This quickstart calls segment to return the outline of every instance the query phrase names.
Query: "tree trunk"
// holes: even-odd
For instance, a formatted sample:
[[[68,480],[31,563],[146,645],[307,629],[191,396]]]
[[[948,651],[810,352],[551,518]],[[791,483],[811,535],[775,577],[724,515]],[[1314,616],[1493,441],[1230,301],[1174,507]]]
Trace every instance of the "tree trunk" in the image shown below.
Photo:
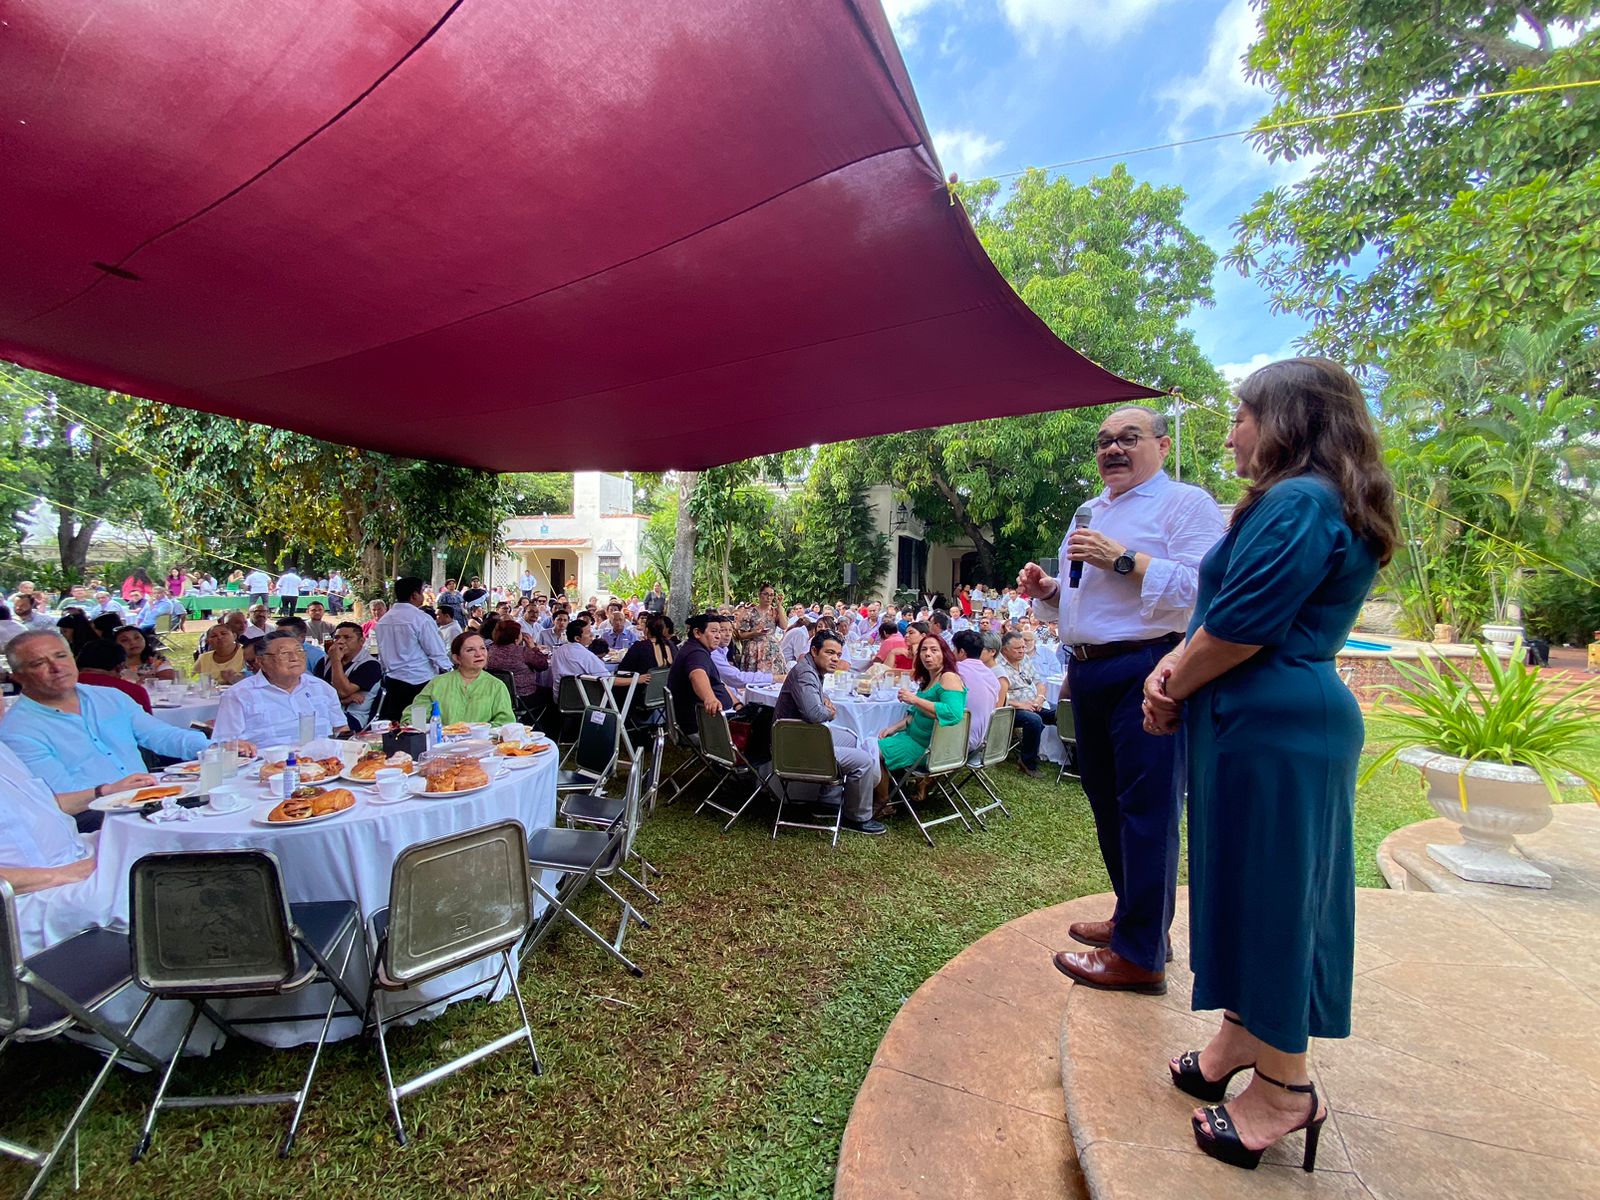
[[[438,537],[433,544],[431,586],[436,593],[442,591],[445,582],[447,565],[446,561],[447,541],[444,537]],[[463,565],[463,577],[468,574],[466,561]]]
[[[74,515],[63,509],[58,509],[58,551],[63,572],[79,580],[86,579],[87,557],[93,535],[99,524],[98,519],[88,518],[74,531],[73,527]]]
[[[383,548],[374,544],[369,543],[361,545],[359,559],[359,577],[356,588],[366,594],[386,597],[392,584],[392,579],[386,579],[386,563]]]
[[[690,504],[699,476],[699,472],[680,472],[678,476],[678,490],[674,548],[671,563],[668,603],[668,612],[681,636],[686,636],[685,625],[691,607],[696,534],[696,523]]]

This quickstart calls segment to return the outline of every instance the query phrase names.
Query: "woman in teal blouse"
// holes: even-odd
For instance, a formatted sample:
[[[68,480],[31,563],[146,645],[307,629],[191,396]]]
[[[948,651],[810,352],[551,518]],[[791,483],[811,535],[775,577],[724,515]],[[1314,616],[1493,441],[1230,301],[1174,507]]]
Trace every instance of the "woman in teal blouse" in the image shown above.
[[[882,787],[887,791],[887,771],[907,769],[920,761],[927,752],[935,724],[950,725],[959,722],[965,709],[966,695],[964,683],[956,670],[954,653],[941,637],[931,633],[920,642],[912,675],[921,688],[916,692],[903,688],[898,693],[899,699],[907,705],[907,716],[880,734],[879,747],[883,762]]]
[[[498,726],[516,721],[510,695],[503,681],[485,671],[488,655],[483,639],[476,633],[462,633],[453,640],[450,650],[456,669],[433,679],[418,693],[413,703],[439,702],[442,723],[486,723]]]
[[[1360,707],[1339,678],[1335,659],[1397,537],[1393,490],[1362,389],[1342,368],[1326,359],[1301,358],[1264,366],[1238,387],[1239,410],[1229,440],[1240,475],[1251,480],[1225,536],[1200,565],[1198,597],[1186,642],[1159,664],[1145,685],[1147,731],[1188,733],[1190,945],[1194,1010],[1224,1010],[1211,1042],[1168,1063],[1175,1086],[1212,1105],[1195,1110],[1191,1123],[1201,1151],[1235,1165],[1254,1168],[1267,1146],[1295,1130],[1306,1129],[1305,1170],[1312,1170],[1326,1106],[1309,1076],[1308,1040],[1350,1034],[1354,938],[1353,802],[1364,729]],[[1254,1068],[1251,1084],[1226,1104],[1219,1104],[1233,1075]]]

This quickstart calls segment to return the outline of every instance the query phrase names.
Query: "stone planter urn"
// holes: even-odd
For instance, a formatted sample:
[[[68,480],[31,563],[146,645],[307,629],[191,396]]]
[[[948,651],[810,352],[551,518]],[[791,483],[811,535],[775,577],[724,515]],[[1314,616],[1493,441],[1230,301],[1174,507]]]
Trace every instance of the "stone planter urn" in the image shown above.
[[[1524,637],[1525,631],[1522,624],[1486,624],[1482,626],[1482,637],[1491,644],[1502,657],[1508,657],[1517,640]]]
[[[1455,643],[1455,631],[1453,625],[1445,623],[1437,623],[1434,627],[1433,643],[1446,645]]]
[[[1535,833],[1550,823],[1552,815],[1551,795],[1536,772],[1529,768],[1463,760],[1423,746],[1411,746],[1399,752],[1398,760],[1419,768],[1424,776],[1428,800],[1438,815],[1458,824],[1463,841],[1458,844],[1428,844],[1427,855],[1462,879],[1474,882],[1549,889],[1552,877],[1520,855],[1515,846],[1515,835]],[[1461,806],[1460,778],[1466,773],[1466,809]]]

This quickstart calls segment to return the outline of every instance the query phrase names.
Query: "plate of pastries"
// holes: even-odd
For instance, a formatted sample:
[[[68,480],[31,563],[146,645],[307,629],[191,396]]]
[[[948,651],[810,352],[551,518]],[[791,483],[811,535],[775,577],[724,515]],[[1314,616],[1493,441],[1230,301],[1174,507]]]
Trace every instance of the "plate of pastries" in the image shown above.
[[[384,769],[398,769],[409,775],[416,769],[413,757],[408,753],[401,751],[386,755],[379,749],[367,753],[354,763],[342,771],[341,777],[350,780],[369,783],[373,782],[378,771]]]
[[[269,826],[300,825],[329,820],[354,808],[358,802],[355,794],[346,787],[325,788],[312,786],[301,786],[271,809],[266,816],[253,818],[256,823]]]
[[[491,779],[475,757],[443,756],[422,764],[416,773],[425,783],[425,790],[417,794],[430,798],[446,798],[478,791],[489,786]]]
[[[306,784],[334,779],[339,776],[344,766],[342,759],[336,756],[321,759],[301,758],[297,764],[301,783]],[[259,778],[262,783],[268,783],[282,774],[286,766],[286,761],[264,762],[260,769]]]

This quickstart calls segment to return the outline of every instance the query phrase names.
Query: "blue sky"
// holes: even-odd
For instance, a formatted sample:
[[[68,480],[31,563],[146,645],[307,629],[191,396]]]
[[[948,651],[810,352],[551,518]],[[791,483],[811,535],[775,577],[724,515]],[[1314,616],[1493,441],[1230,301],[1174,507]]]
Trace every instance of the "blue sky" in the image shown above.
[[[1267,92],[1246,82],[1239,59],[1255,34],[1255,15],[1246,0],[884,0],[941,160],[966,179],[1248,127],[1271,106]],[[1264,190],[1304,177],[1307,165],[1271,163],[1240,138],[1128,157],[1128,167],[1138,179],[1183,186],[1188,196],[1186,220],[1220,255],[1232,245],[1231,224]],[[1305,325],[1298,318],[1274,315],[1259,284],[1219,265],[1213,281],[1217,306],[1197,312],[1190,321],[1202,349],[1231,376],[1291,352]],[[1110,169],[1110,161],[1067,170],[1079,182]]]

